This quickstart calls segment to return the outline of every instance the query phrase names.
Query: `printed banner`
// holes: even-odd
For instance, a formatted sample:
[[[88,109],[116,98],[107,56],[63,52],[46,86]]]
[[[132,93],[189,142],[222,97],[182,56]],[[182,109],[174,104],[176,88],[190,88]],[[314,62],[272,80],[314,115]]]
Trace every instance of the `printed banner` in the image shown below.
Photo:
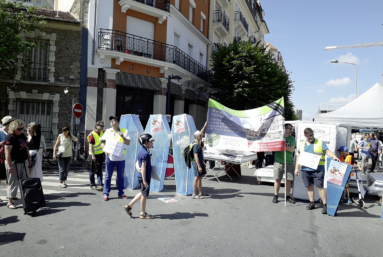
[[[284,99],[282,98],[275,102],[259,108],[241,111],[234,110],[224,106],[216,101],[209,99],[206,134],[206,142],[208,146],[220,151],[234,150],[239,151],[254,151],[258,152],[273,151],[284,151],[285,146],[284,139],[284,127],[285,121],[284,116]]]
[[[153,118],[152,121],[151,128],[151,132],[161,132],[162,130],[162,121],[160,117],[156,118]]]
[[[182,115],[180,115],[175,118],[175,133],[180,133],[185,132],[185,125],[184,116]]]
[[[327,213],[332,216],[335,216],[336,214],[339,203],[343,194],[344,189],[351,172],[352,166],[345,163],[337,162],[331,159],[331,161],[327,161],[327,169],[329,172],[327,178]]]

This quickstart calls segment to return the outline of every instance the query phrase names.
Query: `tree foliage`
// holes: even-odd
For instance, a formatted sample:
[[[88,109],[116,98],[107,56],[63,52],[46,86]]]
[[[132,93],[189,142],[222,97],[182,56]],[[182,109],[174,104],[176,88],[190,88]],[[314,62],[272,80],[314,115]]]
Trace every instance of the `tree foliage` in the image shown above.
[[[248,42],[232,43],[227,46],[220,46],[217,51],[212,53],[213,66],[212,83],[213,88],[218,90],[219,102],[232,109],[241,110],[256,108],[266,105],[284,96],[285,106],[285,117],[287,121],[293,119],[294,113],[293,111],[294,107],[291,101],[291,97],[293,90],[292,82],[287,73],[281,70],[277,63],[273,60],[271,54],[267,51],[265,47]]]
[[[35,15],[36,8],[30,7],[25,8],[22,3],[3,0],[0,0],[0,77],[6,76],[12,79],[15,75],[18,67],[26,68],[32,63],[31,59],[26,58],[24,54],[31,49],[36,46],[35,42],[25,40],[20,36],[24,33],[26,37],[33,31],[37,31],[44,32],[42,25],[46,23],[44,20],[45,16],[39,16]]]

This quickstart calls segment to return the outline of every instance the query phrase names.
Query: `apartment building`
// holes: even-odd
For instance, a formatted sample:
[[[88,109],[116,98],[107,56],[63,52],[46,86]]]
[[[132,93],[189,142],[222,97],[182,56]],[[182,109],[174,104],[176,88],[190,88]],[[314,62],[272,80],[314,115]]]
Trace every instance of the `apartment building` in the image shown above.
[[[264,35],[269,33],[267,25],[264,19],[265,13],[262,8],[260,2],[255,0],[210,0],[210,18],[209,23],[210,25],[209,38],[213,43],[212,47],[209,50],[209,55],[221,45],[227,46],[230,43],[235,41],[239,42],[240,41],[249,40],[253,43],[265,44]]]
[[[282,55],[279,50],[270,43],[268,41],[266,44],[266,48],[272,55],[273,59],[279,66],[282,70],[286,72],[286,70],[283,59]]]
[[[53,10],[55,6],[55,0],[7,0],[9,1],[18,2],[22,2],[24,6],[33,6],[39,8],[44,8]]]

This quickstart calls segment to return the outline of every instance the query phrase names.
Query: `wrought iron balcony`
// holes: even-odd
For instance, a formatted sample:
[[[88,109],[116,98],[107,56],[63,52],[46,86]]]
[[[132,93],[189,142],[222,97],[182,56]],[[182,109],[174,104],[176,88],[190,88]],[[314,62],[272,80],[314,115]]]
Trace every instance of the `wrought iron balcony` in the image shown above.
[[[235,11],[234,14],[234,20],[236,21],[240,21],[244,27],[246,31],[247,33],[248,31],[248,24],[245,17],[243,16],[242,12],[238,11]]]
[[[22,73],[22,80],[28,81],[47,82],[49,81],[49,71],[48,67],[43,67],[41,68],[26,68]]]
[[[215,22],[222,23],[223,27],[227,30],[228,34],[230,31],[230,20],[228,16],[223,11],[219,10],[215,10],[213,14],[213,22]]]
[[[150,6],[166,11],[170,12],[170,0],[134,0],[134,1],[145,4],[149,6]]]
[[[254,3],[253,4],[251,0],[245,0],[250,11],[255,21],[258,25],[259,27],[258,21],[257,14],[257,12],[259,17],[262,21],[262,7],[260,6],[254,1]]]
[[[209,74],[211,71],[187,54],[178,48],[178,47],[150,39],[119,31],[107,29],[99,29],[98,49],[108,50],[121,52],[162,61],[176,64],[177,65],[209,83],[210,83],[210,79]]]
[[[215,52],[219,49],[219,47],[223,46],[219,43],[214,43],[212,47],[212,51]]]

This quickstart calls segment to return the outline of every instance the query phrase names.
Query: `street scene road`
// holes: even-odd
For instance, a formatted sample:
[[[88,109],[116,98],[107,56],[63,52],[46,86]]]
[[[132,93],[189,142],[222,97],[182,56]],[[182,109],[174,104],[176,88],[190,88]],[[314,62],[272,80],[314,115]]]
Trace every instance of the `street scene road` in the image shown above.
[[[0,243],[2,256],[99,256],[103,255],[118,256],[140,255],[145,248],[145,256],[341,256],[379,256],[381,249],[378,244],[383,235],[381,219],[381,205],[378,197],[367,197],[365,210],[352,205],[341,204],[336,217],[321,214],[320,208],[309,211],[305,209],[307,202],[297,201],[296,205],[288,204],[285,208],[283,199],[279,204],[272,204],[273,185],[269,183],[258,184],[253,171],[242,165],[242,177],[232,176],[233,182],[226,176],[219,177],[221,185],[211,175],[203,181],[205,189],[212,196],[201,199],[192,199],[175,193],[176,188],[174,179],[165,180],[164,192],[154,193],[148,198],[147,208],[156,218],[152,220],[139,220],[139,207],[133,209],[133,219],[128,216],[123,207],[138,190],[125,190],[129,200],[117,199],[117,190],[113,187],[109,202],[102,202],[102,192],[89,189],[88,172],[81,169],[69,172],[67,189],[59,188],[57,170],[44,171],[43,187],[47,202],[46,207],[38,211],[36,216],[23,215],[23,209],[9,210],[1,203],[0,230]],[[165,203],[158,200],[159,197],[170,197],[176,199],[177,203]],[[0,195],[4,199],[4,187],[1,187]]]

